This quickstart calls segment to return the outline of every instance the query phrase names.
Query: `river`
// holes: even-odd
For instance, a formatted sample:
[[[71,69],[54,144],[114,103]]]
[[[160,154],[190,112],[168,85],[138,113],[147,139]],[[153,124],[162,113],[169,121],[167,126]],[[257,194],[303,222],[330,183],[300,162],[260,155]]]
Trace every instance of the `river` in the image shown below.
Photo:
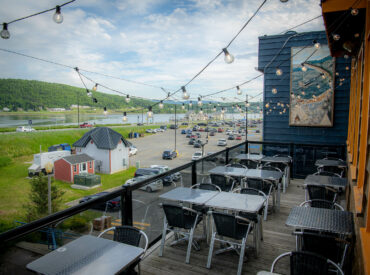
[[[23,126],[28,125],[29,120],[32,120],[32,126],[44,126],[67,125],[77,124],[78,118],[76,113],[70,113],[72,114],[64,113],[22,114],[15,114],[7,115],[3,113],[0,117],[0,128]],[[79,119],[79,123],[87,122],[94,124],[118,124],[123,123],[121,114],[91,114],[81,113]],[[149,123],[167,123],[174,120],[174,114],[154,114],[153,118],[149,118]],[[128,114],[126,123],[130,123],[134,124],[139,123],[147,123],[147,118],[146,114]],[[226,119],[242,119],[246,117],[239,114],[226,114]],[[248,119],[252,119],[261,118],[261,114],[248,114]],[[180,120],[184,118],[186,114],[177,114],[177,119]]]

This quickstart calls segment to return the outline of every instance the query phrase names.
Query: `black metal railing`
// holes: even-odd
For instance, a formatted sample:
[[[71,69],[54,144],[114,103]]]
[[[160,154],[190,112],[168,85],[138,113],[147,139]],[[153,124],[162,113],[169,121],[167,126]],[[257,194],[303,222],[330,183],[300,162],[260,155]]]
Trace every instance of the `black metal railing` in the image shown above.
[[[249,150],[255,146],[254,149],[267,156],[278,154],[287,154],[292,156],[293,160],[291,172],[293,178],[301,178],[315,171],[315,160],[330,155],[335,155],[344,159],[345,157],[345,145],[340,145],[304,144],[267,142],[259,141],[246,141],[238,144],[197,160],[185,164],[137,183],[131,184],[125,184],[120,188],[105,195],[80,204],[58,212],[5,232],[0,234],[0,243],[6,242],[20,238],[43,228],[54,225],[73,216],[92,208],[94,206],[108,201],[119,196],[121,197],[121,207],[120,211],[121,221],[122,225],[133,225],[134,221],[133,192],[134,191],[155,181],[178,172],[181,172],[189,178],[187,185],[193,185],[197,183],[199,176],[204,168],[203,164],[212,162],[216,165],[229,163],[230,159],[236,154]],[[151,240],[151,245],[155,243],[160,237],[161,231],[156,230]],[[149,203],[156,203],[157,198]],[[200,163],[203,166],[197,168]],[[183,172],[188,169],[187,173]]]

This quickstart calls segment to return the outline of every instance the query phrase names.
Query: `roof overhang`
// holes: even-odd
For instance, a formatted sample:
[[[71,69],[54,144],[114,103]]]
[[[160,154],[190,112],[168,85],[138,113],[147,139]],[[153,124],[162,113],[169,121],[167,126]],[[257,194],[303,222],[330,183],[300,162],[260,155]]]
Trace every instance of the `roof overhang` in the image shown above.
[[[356,55],[361,45],[361,41],[363,40],[366,15],[366,0],[359,0],[355,1],[351,0],[321,0],[322,12],[325,25],[328,43],[332,56],[337,57],[345,55]],[[359,14],[353,16],[351,12],[352,8],[357,9]],[[339,40],[334,40],[333,35],[339,35]]]

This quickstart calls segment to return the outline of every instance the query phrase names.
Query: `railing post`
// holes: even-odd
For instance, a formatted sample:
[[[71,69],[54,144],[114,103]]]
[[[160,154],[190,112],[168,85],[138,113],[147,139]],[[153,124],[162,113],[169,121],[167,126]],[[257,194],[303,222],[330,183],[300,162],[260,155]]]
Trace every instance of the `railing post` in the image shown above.
[[[293,143],[290,143],[290,147],[289,154],[292,158],[293,162],[292,160],[292,165],[290,171],[290,177],[293,178],[293,174],[295,177],[295,159],[296,161],[295,154],[295,147]]]
[[[226,166],[229,162],[229,148],[226,148],[225,163]]]
[[[191,176],[192,180],[192,185],[198,184],[197,183],[197,178],[196,167],[196,163],[194,160],[192,163],[192,172]]]
[[[133,224],[133,216],[132,197],[132,190],[131,190],[126,187],[123,191],[121,195],[121,224],[123,225],[127,225],[132,226]]]
[[[245,154],[248,154],[249,144],[248,140],[246,140],[245,143]]]

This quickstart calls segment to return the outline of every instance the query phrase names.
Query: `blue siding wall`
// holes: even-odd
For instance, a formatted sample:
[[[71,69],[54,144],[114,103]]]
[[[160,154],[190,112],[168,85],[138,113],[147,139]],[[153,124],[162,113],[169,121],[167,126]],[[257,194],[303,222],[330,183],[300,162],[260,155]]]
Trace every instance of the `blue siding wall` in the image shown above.
[[[284,114],[279,114],[279,110],[275,110],[266,116],[266,109],[264,106],[264,114],[263,135],[264,141],[278,142],[279,141],[299,143],[330,144],[344,144],[347,137],[350,79],[350,70],[346,70],[346,66],[350,68],[350,58],[336,58],[336,71],[340,76],[336,76],[334,106],[334,122],[333,127],[305,127],[289,126],[289,108]],[[278,102],[286,104],[290,104],[290,65],[291,47],[313,45],[313,40],[316,40],[322,44],[327,44],[325,32],[321,31],[296,34],[292,33],[288,33],[283,35],[265,36],[259,38],[259,52],[258,69],[264,73],[264,102],[272,102],[271,106],[275,106]],[[283,76],[276,76],[276,67],[279,66],[283,71]],[[340,78],[346,78],[342,86],[338,86]],[[275,87],[279,92],[276,94],[272,94],[271,90]],[[289,37],[291,37],[284,48],[279,52],[282,47]],[[278,54],[272,63],[269,62]]]

